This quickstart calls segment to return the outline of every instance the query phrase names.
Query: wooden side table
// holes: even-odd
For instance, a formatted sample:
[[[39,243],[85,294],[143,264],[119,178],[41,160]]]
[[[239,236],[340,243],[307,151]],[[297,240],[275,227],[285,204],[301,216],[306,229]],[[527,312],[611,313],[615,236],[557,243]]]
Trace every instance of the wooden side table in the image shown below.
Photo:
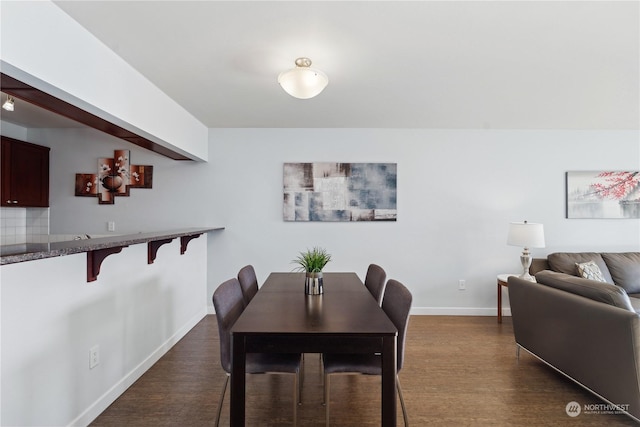
[[[498,323],[502,323],[502,286],[508,288],[508,278],[511,276],[518,276],[521,274],[499,274],[497,277],[497,319]],[[533,281],[535,282],[535,276]]]
[[[497,277],[497,322],[502,324],[502,288],[503,286],[508,288],[508,277],[516,275],[518,274],[499,274]]]

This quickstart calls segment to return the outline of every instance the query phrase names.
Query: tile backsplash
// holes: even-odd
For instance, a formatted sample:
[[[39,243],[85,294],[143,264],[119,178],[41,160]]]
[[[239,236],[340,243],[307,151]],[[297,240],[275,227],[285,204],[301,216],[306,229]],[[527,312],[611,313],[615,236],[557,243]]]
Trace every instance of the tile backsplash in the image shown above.
[[[0,210],[0,244],[4,245],[26,243],[41,243],[49,241],[49,208],[25,208],[3,207]]]

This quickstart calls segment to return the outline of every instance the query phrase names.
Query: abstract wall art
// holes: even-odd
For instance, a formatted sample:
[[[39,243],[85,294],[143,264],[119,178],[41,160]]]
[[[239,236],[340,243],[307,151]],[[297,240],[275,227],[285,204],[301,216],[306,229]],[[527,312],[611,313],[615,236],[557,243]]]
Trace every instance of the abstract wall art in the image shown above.
[[[640,218],[640,171],[576,171],[566,173],[567,203],[567,218]]]
[[[83,197],[98,197],[98,204],[114,204],[116,196],[129,196],[130,188],[152,188],[153,166],[130,165],[130,154],[129,150],[114,150],[114,158],[99,158],[97,165],[97,173],[93,174],[76,174],[75,183],[75,195]]]
[[[283,186],[284,198],[283,217],[285,221],[397,221],[397,163],[335,163],[321,162],[319,163],[285,163],[283,173]]]

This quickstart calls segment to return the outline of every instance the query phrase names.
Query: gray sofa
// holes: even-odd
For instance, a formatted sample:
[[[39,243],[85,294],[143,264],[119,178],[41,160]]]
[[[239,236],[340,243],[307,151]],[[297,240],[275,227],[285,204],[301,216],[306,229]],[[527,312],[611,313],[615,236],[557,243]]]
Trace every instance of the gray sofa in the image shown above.
[[[518,350],[524,349],[595,394],[617,411],[624,412],[640,423],[640,252],[623,253],[556,253],[548,255],[547,260],[535,259],[531,271],[535,276],[537,283],[526,281],[513,276],[508,279],[510,304],[515,338]],[[604,282],[579,277],[577,265],[592,261],[599,267]]]

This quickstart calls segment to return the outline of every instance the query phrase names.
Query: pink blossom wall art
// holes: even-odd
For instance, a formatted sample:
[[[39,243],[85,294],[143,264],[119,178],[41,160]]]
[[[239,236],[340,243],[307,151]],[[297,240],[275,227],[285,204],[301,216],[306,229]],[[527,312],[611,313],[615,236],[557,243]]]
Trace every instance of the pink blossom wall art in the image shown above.
[[[567,218],[640,218],[640,171],[573,171],[567,173],[566,179],[567,191]]]

